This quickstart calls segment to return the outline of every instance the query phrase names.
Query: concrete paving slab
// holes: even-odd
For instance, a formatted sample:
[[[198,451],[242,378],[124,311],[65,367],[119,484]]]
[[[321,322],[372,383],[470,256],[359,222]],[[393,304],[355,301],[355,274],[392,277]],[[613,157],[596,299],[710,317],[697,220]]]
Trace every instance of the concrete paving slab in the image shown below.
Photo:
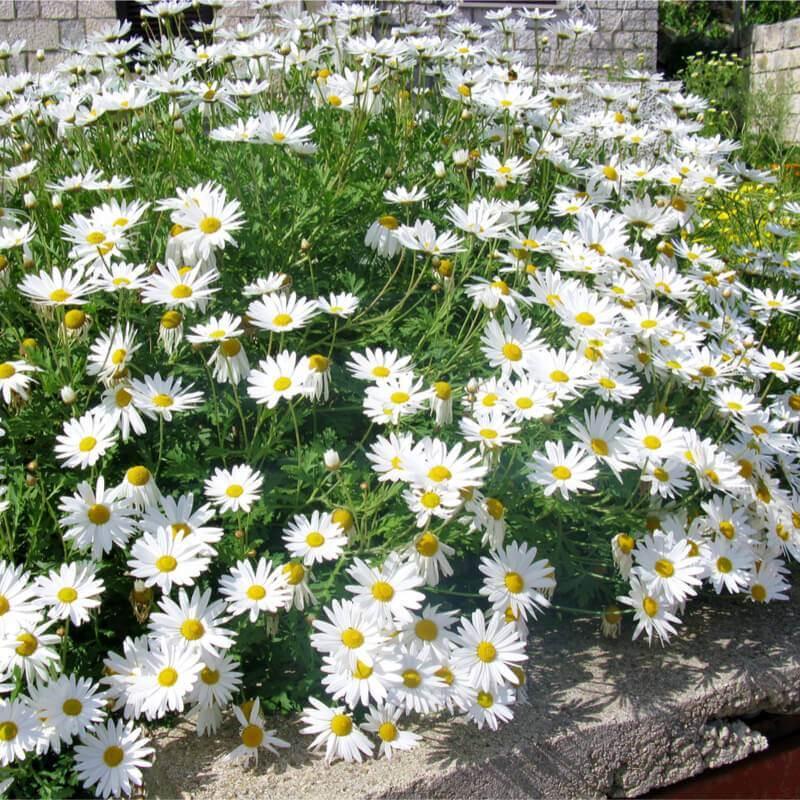
[[[536,628],[530,642],[528,676],[529,706],[517,706],[515,721],[493,734],[461,721],[445,720],[416,729],[425,739],[416,751],[359,765],[337,764],[329,766],[307,752],[308,738],[299,735],[297,721],[277,719],[269,723],[293,746],[277,759],[265,757],[253,768],[222,763],[220,758],[238,744],[238,727],[229,719],[215,738],[197,738],[188,722],[168,731],[154,731],[158,759],[146,776],[148,797],[217,800],[224,798],[316,798],[523,798],[630,797],[689,777],[711,767],[732,763],[768,747],[766,738],[746,725],[746,717],[761,711],[792,713],[800,710],[800,597],[789,602],[760,607],[726,595],[692,605],[687,613],[684,636],[666,648],[625,640],[611,641],[601,637],[595,620],[555,619],[553,614]]]

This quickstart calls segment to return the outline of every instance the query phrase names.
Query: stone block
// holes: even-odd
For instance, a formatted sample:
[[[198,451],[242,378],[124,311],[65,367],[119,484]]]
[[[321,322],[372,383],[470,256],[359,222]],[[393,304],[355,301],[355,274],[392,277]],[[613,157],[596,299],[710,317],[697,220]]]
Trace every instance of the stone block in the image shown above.
[[[0,20],[7,20],[14,19],[14,5],[13,0],[0,0]]]
[[[790,49],[786,48],[775,52],[774,65],[774,69],[779,70],[791,70],[800,66],[800,47]],[[800,90],[800,86],[797,88]]]
[[[784,40],[783,23],[778,23],[771,25],[764,25],[756,26],[753,35],[753,40],[756,51],[765,52],[771,52],[781,48]]]
[[[37,18],[39,15],[40,5],[38,0],[15,0],[15,14],[17,19],[28,19]]]
[[[800,48],[800,18],[795,18],[779,24],[783,26],[783,46],[789,48]]]
[[[46,49],[56,49],[59,44],[59,37],[58,22],[53,20],[18,19],[5,23],[4,28],[4,36],[11,40],[24,39],[28,50]]]
[[[111,17],[105,18],[99,17],[101,18],[87,18],[84,20],[85,24],[85,31],[87,36],[91,34],[104,29],[110,25],[113,25],[117,20]]]
[[[76,44],[82,42],[86,36],[85,23],[83,19],[66,19],[59,21],[59,35],[61,43],[69,43]]]
[[[78,5],[77,0],[41,0],[41,17],[45,19],[52,19],[65,20],[77,18],[77,9]]]
[[[116,8],[114,0],[78,0],[78,16],[88,18],[116,18]]]

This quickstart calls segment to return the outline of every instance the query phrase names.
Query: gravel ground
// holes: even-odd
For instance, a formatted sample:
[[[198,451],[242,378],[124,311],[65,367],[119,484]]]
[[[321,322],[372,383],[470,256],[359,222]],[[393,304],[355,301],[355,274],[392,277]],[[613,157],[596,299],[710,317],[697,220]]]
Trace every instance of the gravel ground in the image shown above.
[[[796,592],[793,601],[762,607],[725,596],[689,608],[683,636],[668,648],[601,638],[595,621],[551,618],[538,627],[530,642],[529,705],[517,708],[516,720],[495,733],[448,720],[419,728],[425,740],[416,751],[358,765],[339,763],[329,766],[307,752],[308,738],[299,735],[297,721],[277,719],[268,724],[293,746],[276,758],[265,752],[255,768],[225,763],[220,759],[238,744],[238,726],[229,719],[214,738],[197,738],[190,723],[153,733],[158,756],[147,776],[147,797],[216,800],[231,798],[315,798],[398,798],[403,797],[486,798],[635,796],[716,766],[736,761],[766,747],[766,740],[735,717],[759,710],[800,711],[800,604]]]

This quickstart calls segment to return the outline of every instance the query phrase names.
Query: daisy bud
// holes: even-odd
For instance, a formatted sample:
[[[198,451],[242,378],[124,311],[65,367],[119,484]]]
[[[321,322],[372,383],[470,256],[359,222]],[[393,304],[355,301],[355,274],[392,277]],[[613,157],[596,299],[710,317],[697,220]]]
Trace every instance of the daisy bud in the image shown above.
[[[43,62],[45,58],[45,51],[41,48],[36,50],[35,57],[38,62]]]
[[[176,119],[173,123],[173,128],[175,133],[181,134],[185,131],[185,127],[184,123],[182,119]]]
[[[62,198],[60,193],[54,193],[51,197],[51,205],[54,209],[59,210],[63,207],[63,203]]]
[[[438,292],[441,288],[440,284],[436,283],[432,283],[430,290],[434,293]]]
[[[387,166],[384,173],[384,177],[387,179],[391,178],[393,176],[393,172],[391,168]]]
[[[601,619],[601,632],[603,636],[614,639],[618,638],[620,632],[622,619],[622,614],[619,608],[615,605],[611,605],[605,609]]]
[[[542,36],[540,41],[543,46],[545,46],[549,44],[549,37],[545,35],[546,36]]]
[[[767,209],[770,213],[774,213],[776,209],[776,205],[774,201],[770,201],[768,204]]]
[[[291,49],[290,45],[286,44],[282,44],[279,49],[279,51],[280,55],[285,56],[289,55],[291,53]]]
[[[254,558],[257,554],[256,550],[251,548],[252,549],[248,550],[246,554],[248,558]]]
[[[476,378],[470,378],[466,385],[467,391],[471,394],[476,394],[479,388],[479,384]]]
[[[369,484],[365,481],[360,483],[359,488],[363,491],[367,491],[369,487]]]
[[[38,482],[36,476],[29,474],[25,477],[25,482],[28,487],[34,487]]]
[[[20,354],[24,356],[28,355],[29,352],[35,349],[38,345],[35,339],[28,337],[23,339],[20,346]]]
[[[65,404],[70,405],[74,404],[77,399],[77,395],[73,388],[69,386],[63,386],[60,391],[60,395],[62,400]]]
[[[66,634],[66,627],[64,626],[60,626],[55,630],[56,635],[63,638]]]
[[[235,538],[242,540],[245,534],[244,530],[238,529],[237,529],[234,534]]]
[[[499,190],[501,190],[507,187],[508,183],[505,177],[498,176],[495,179],[494,187]]]
[[[302,252],[306,252],[310,250],[312,245],[311,245],[310,241],[304,238],[301,241],[300,248]]]
[[[32,192],[26,192],[23,197],[24,204],[27,209],[32,209],[36,207],[38,203],[35,194]]]
[[[137,62],[136,62],[134,66],[134,72],[137,74],[141,74],[143,68],[142,67],[141,63]]]
[[[461,115],[461,119],[464,121],[468,121],[472,119],[473,115],[471,111],[471,110],[465,108],[465,109],[462,110]]]
[[[469,154],[467,150],[461,149],[453,152],[452,156],[454,164],[459,167],[465,166],[467,163],[469,158]]]
[[[341,465],[340,457],[337,451],[333,449],[329,449],[325,451],[323,458],[326,469],[330,471],[337,471]]]

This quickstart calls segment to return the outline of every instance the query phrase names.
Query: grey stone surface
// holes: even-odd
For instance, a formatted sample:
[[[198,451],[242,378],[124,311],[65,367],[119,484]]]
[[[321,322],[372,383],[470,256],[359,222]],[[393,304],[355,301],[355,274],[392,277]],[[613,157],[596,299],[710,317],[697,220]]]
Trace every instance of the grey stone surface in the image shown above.
[[[480,731],[470,724],[445,720],[418,728],[425,740],[417,750],[385,760],[327,766],[307,752],[308,739],[299,735],[297,721],[268,721],[293,747],[276,759],[266,756],[255,769],[221,763],[221,757],[238,745],[237,727],[229,720],[214,739],[198,739],[188,723],[169,731],[154,732],[158,759],[146,776],[149,797],[236,798],[414,798],[418,797],[499,798],[631,797],[743,758],[768,746],[765,738],[747,726],[746,717],[763,710],[786,713],[800,711],[800,597],[786,603],[758,606],[727,596],[709,599],[689,606],[681,638],[666,648],[629,641],[630,623],[618,642],[600,637],[595,620],[555,619],[553,612],[536,627],[529,646],[528,686],[530,705],[518,707],[515,721],[496,732]]]

